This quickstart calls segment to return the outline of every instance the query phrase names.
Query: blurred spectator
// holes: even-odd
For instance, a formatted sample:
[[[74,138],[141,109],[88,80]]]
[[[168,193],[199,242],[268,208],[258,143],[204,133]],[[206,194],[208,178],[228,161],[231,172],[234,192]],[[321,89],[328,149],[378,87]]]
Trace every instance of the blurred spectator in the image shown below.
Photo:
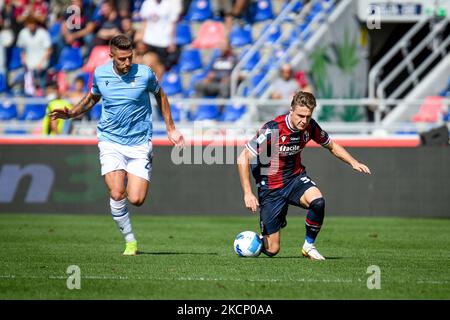
[[[49,102],[46,109],[46,114],[42,122],[42,134],[47,135],[68,134],[70,131],[70,120],[57,119],[53,120],[49,118],[49,113],[55,109],[61,109],[66,107],[70,109],[73,107],[68,100],[62,99],[56,82],[49,82],[47,89],[47,98]]]
[[[195,85],[196,97],[211,97],[230,98],[230,79],[232,71],[237,62],[237,58],[232,49],[229,42],[225,42],[220,48],[221,52],[212,63],[211,68],[206,77]]]
[[[312,89],[307,80],[306,75],[303,71],[294,72],[290,64],[286,63],[281,66],[280,70],[280,74],[278,78],[273,82],[272,86],[272,90],[271,99],[291,99],[295,93],[299,90],[308,92],[312,93]]]
[[[148,46],[148,50],[152,53],[151,56],[150,65],[158,78],[161,79],[165,70],[168,70],[177,63],[180,53],[180,49],[176,44],[176,24],[179,18],[182,9],[181,0],[145,0],[140,11],[140,15],[143,20],[141,33],[142,39],[138,37],[137,41],[142,40]]]
[[[84,96],[86,94],[85,89],[85,81],[83,77],[79,76],[75,79],[74,83],[73,87],[72,87],[65,93],[65,97],[74,105],[80,101]]]
[[[35,17],[37,22],[43,26],[45,25],[46,20],[48,12],[48,6],[47,1],[39,0],[4,0],[2,9],[1,13],[3,22],[3,27],[7,29],[12,31],[13,37],[13,41],[12,45],[16,44],[18,34],[22,28],[25,20],[32,13]]]
[[[75,10],[66,10],[63,23],[61,25],[61,33],[63,37],[63,45],[68,45],[72,47],[80,47],[85,44],[87,53],[91,51],[93,45],[94,35],[94,31],[96,27],[95,23],[93,20],[93,14],[92,7],[84,5],[82,0],[71,0],[71,5],[79,8],[80,15],[75,14]],[[61,50],[63,46],[59,45],[59,50]]]
[[[241,18],[242,13],[247,9],[251,1],[249,0],[212,0],[212,7],[215,17],[223,17],[227,36],[229,34],[232,28],[233,22],[233,18]]]
[[[151,53],[149,52],[148,51],[147,45],[145,45],[142,41],[138,41],[134,43],[136,44],[135,45],[133,57],[133,63],[140,64],[148,65],[149,67],[152,61]]]
[[[101,45],[109,45],[109,41],[116,35],[122,32],[121,21],[120,17],[114,5],[114,2],[110,0],[105,0],[107,1],[102,2],[100,9],[100,18],[96,22],[96,36],[93,42],[94,46]]]
[[[134,39],[135,37],[136,31],[133,25],[133,24],[132,20],[130,16],[124,16],[126,17],[122,17],[121,22],[122,33],[123,33],[130,37],[130,39]]]
[[[114,5],[116,7],[120,18],[123,19],[129,17],[132,9],[132,2],[135,2],[132,0],[115,0]]]
[[[46,87],[46,73],[52,51],[51,41],[50,36],[47,30],[38,26],[38,21],[32,14],[25,19],[25,28],[20,31],[17,42],[17,46],[22,49],[21,57],[27,73],[25,79],[25,92],[30,95],[34,95],[36,83],[42,91],[43,95]]]

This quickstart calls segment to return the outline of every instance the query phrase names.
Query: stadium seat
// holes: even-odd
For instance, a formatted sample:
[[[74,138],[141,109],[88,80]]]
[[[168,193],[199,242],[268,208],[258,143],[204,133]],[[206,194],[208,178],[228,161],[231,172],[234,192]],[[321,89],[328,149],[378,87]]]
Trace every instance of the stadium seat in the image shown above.
[[[82,71],[85,72],[94,72],[95,68],[106,63],[110,60],[110,55],[109,57],[110,51],[109,46],[95,46],[92,50],[89,56],[87,63],[82,67]]]
[[[10,102],[10,101],[7,100],[0,104],[0,120],[9,120],[13,119],[17,117],[17,109],[16,104]]]
[[[221,122],[222,121],[227,121],[232,122],[236,121],[245,113],[246,109],[246,107],[242,105],[236,105],[238,106],[232,105],[226,105],[220,117]]]
[[[218,118],[219,114],[219,106],[215,104],[204,104],[202,105],[198,105],[196,112],[193,118],[194,121],[209,120],[215,120]]]
[[[226,41],[224,24],[220,22],[214,21],[205,21],[200,27],[197,38],[193,41],[192,46],[193,48],[204,49],[210,49],[217,48]]]
[[[48,31],[50,35],[51,41],[51,42],[54,46],[59,40],[61,36],[61,23],[57,22],[55,23],[54,23],[49,27]]]
[[[252,10],[254,14],[253,18],[254,22],[257,22],[269,20],[274,18],[274,16],[272,6],[272,1],[270,0],[258,0],[252,3]]]
[[[420,107],[419,112],[412,116],[411,120],[414,122],[437,122],[442,115],[444,105],[442,101],[444,97],[438,96],[426,96],[424,103]]]
[[[140,10],[144,0],[136,0],[132,1],[132,21],[134,22],[138,22],[142,21],[142,19],[140,15]]]
[[[203,70],[199,70],[199,71],[194,72],[191,76],[188,87],[185,91],[184,93],[185,97],[193,97],[195,93],[195,84],[205,78],[207,74],[207,71]]]
[[[258,51],[256,51],[243,67],[242,69],[244,70],[248,70],[248,71],[253,69],[259,61],[260,59],[260,55]],[[247,48],[243,50],[240,56],[240,59],[241,61],[244,56],[249,50],[248,48]]]
[[[176,28],[176,41],[177,45],[182,46],[189,44],[192,42],[192,36],[191,27],[189,23],[185,21],[181,21],[177,23]]]
[[[241,47],[252,43],[252,29],[251,25],[246,24],[248,25],[243,26],[243,27],[237,24],[235,24],[232,28],[232,29],[230,33],[230,45],[233,47]]]
[[[272,44],[277,41],[277,40],[281,35],[281,29],[279,25],[272,27],[270,23],[264,27],[262,33],[260,34],[264,34],[270,27],[270,34],[267,40],[266,44]]]
[[[172,70],[165,72],[162,78],[161,85],[167,95],[170,96],[183,92],[182,83],[182,81],[179,73],[177,69],[172,68]]]
[[[103,103],[99,102],[90,110],[90,116],[91,120],[98,121],[101,117],[102,108],[102,104]]]
[[[179,122],[181,119],[182,108],[180,106],[176,104],[172,104],[171,107],[171,112],[172,118],[174,122]]]
[[[28,121],[34,121],[42,119],[45,115],[46,109],[46,104],[38,103],[33,103],[31,104],[25,104],[24,110],[23,110],[22,114],[20,114],[18,118],[19,120]]]
[[[0,93],[5,93],[3,92],[7,91],[7,76],[4,74],[0,73]]]
[[[8,70],[11,71],[21,68],[23,65],[22,66],[21,55],[21,48],[17,47],[14,47],[10,48],[10,53],[9,57]]]
[[[202,22],[206,20],[211,18],[213,14],[212,13],[211,4],[210,0],[193,0],[191,3],[187,13],[184,19],[193,22]]]
[[[78,69],[82,67],[83,65],[83,60],[82,53],[80,48],[74,48],[66,46],[62,50],[60,54],[56,68],[59,71],[73,71]]]
[[[202,64],[201,55],[199,50],[194,48],[184,48],[180,56],[179,63],[179,67],[181,72],[190,72],[202,68]]]

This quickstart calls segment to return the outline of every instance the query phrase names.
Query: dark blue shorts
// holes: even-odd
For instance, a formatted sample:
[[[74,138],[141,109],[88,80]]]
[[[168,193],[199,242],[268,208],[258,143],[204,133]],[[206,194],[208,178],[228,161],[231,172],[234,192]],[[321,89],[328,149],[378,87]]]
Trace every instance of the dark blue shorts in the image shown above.
[[[301,208],[300,200],[301,196],[310,188],[317,185],[304,172],[292,180],[283,188],[273,190],[261,189],[258,192],[260,208],[260,222],[262,235],[269,235],[274,233],[285,227],[287,224],[286,217],[289,205],[293,205]]]

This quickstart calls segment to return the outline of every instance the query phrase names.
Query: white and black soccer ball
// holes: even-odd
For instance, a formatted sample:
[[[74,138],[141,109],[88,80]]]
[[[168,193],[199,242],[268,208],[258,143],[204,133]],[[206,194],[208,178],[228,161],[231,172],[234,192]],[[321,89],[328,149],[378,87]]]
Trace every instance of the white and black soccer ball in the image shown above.
[[[234,241],[234,251],[241,257],[257,257],[261,253],[262,247],[262,242],[258,234],[252,231],[243,231],[237,235]]]

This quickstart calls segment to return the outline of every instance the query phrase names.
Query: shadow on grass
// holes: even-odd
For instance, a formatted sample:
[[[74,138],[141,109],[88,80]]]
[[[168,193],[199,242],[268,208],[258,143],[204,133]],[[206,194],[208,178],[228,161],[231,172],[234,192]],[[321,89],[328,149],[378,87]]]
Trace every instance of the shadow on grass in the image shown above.
[[[278,257],[274,257],[274,259],[300,259],[311,260],[301,256],[276,256]],[[325,256],[325,259],[328,260],[332,260],[347,259],[347,257],[335,257]],[[270,259],[271,258],[267,257],[268,258]]]
[[[154,252],[138,251],[137,255],[178,255],[218,255],[217,253],[207,252],[206,253],[202,252]]]

